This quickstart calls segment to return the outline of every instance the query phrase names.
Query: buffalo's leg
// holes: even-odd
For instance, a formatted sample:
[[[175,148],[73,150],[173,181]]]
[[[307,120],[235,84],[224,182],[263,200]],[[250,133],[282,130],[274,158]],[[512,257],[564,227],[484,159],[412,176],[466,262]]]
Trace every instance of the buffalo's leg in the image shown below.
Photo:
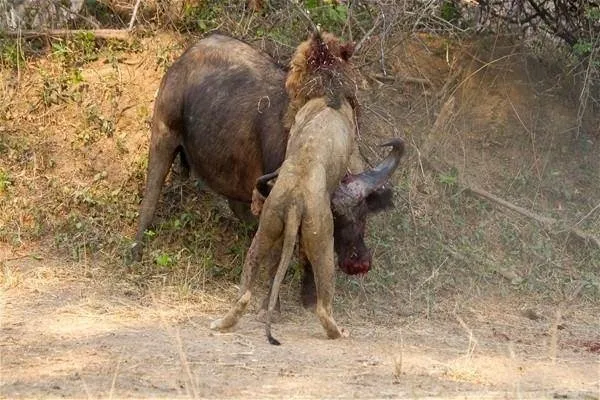
[[[314,310],[316,306],[316,292],[314,276],[312,267],[303,249],[301,247],[299,254],[299,262],[303,270],[303,273],[301,285],[301,298],[302,304],[305,309],[309,309]]]
[[[186,180],[189,179],[190,175],[190,165],[184,152],[182,148],[179,148],[180,171],[180,173],[182,180]]]
[[[142,256],[144,233],[151,223],[160,195],[166,177],[172,164],[178,148],[178,140],[176,134],[170,131],[168,127],[161,121],[156,121],[153,128],[149,154],[147,175],[145,188],[139,214],[139,222],[134,244],[131,251],[133,261],[140,261]]]
[[[249,226],[256,226],[257,221],[257,217],[252,214],[249,204],[244,202],[237,201],[229,199],[228,204],[233,213],[240,221]]]

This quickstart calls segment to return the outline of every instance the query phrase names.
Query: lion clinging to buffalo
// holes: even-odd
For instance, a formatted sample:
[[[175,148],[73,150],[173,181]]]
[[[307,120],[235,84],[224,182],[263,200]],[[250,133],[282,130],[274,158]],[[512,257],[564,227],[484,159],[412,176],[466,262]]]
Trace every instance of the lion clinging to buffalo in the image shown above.
[[[403,151],[403,143],[400,139],[389,143],[395,148],[389,158],[378,167],[376,175],[377,185],[360,176],[344,181],[355,145],[356,127],[354,92],[348,71],[351,45],[340,45],[336,38],[328,34],[315,34],[296,49],[286,83],[286,87],[290,101],[286,118],[293,119],[288,141],[286,157],[277,174],[277,180],[263,205],[258,228],[245,260],[239,298],[227,315],[211,324],[212,329],[228,329],[236,324],[250,301],[257,267],[268,265],[271,270],[277,264],[271,289],[266,318],[266,333],[270,344],[281,344],[271,334],[271,319],[279,294],[279,289],[291,260],[297,237],[300,236],[300,246],[313,268],[316,285],[316,313],[329,338],[339,338],[344,332],[337,325],[332,315],[332,306],[334,291],[334,217],[331,210],[332,204],[338,214],[351,217],[357,215],[358,204],[368,195],[385,183],[397,166]],[[344,194],[335,197],[336,191]]]
[[[327,34],[317,35],[299,46],[288,74],[264,54],[241,41],[223,35],[213,34],[201,40],[189,49],[170,67],[162,81],[155,103],[146,186],[140,212],[140,218],[132,255],[135,260],[141,259],[144,233],[150,224],[167,174],[176,155],[211,189],[227,198],[236,215],[248,214],[254,186],[259,177],[277,170],[284,160],[290,132],[304,131],[303,126],[320,108],[306,105],[319,103],[332,116],[319,119],[324,136],[329,134],[329,123],[333,129],[352,133],[350,145],[335,149],[342,161],[332,148],[326,154],[336,160],[336,171],[327,176],[322,196],[333,202],[325,208],[332,216],[332,232],[328,233],[337,257],[337,263],[344,272],[351,274],[367,272],[371,266],[371,254],[364,242],[364,237],[367,213],[391,206],[391,189],[383,185],[399,162],[401,144],[395,143],[396,150],[377,168],[360,173],[362,167],[356,154],[347,155],[357,149],[354,139],[356,105],[355,86],[348,71],[352,47]],[[301,246],[301,262],[304,268],[302,299],[306,307],[316,306],[317,297],[311,260]]]

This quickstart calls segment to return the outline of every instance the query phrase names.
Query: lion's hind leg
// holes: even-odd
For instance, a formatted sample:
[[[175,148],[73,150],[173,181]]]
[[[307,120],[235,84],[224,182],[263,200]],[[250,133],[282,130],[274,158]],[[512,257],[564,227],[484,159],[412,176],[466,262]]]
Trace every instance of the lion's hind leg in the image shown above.
[[[259,268],[265,257],[273,247],[273,243],[267,240],[258,231],[255,235],[246,256],[244,264],[241,283],[239,296],[235,303],[226,315],[222,318],[216,320],[211,323],[210,328],[214,330],[225,330],[234,327],[244,313],[252,297],[252,290],[258,274]]]

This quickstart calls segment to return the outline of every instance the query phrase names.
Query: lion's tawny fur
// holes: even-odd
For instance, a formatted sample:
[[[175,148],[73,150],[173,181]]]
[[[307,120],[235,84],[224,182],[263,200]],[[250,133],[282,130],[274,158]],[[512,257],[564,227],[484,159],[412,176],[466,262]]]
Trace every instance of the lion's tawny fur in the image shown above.
[[[257,268],[264,267],[273,270],[274,265],[264,265],[270,261],[276,263],[277,267],[271,289],[266,325],[267,336],[272,344],[280,343],[270,335],[270,321],[278,296],[280,286],[291,259],[296,240],[300,234],[300,243],[313,268],[317,290],[316,312],[329,338],[336,338],[345,334],[337,325],[332,315],[332,306],[334,290],[334,272],[333,217],[330,204],[331,196],[346,173],[355,147],[355,114],[349,82],[346,77],[351,48],[340,45],[338,39],[332,35],[324,33],[304,42],[299,46],[292,60],[286,86],[290,100],[288,115],[291,127],[285,160],[279,171],[277,180],[263,204],[263,198],[255,189],[254,198],[257,213],[262,205],[258,228],[245,260],[239,298],[227,315],[211,324],[212,329],[226,329],[235,325],[249,302]],[[276,252],[280,257],[269,257]]]

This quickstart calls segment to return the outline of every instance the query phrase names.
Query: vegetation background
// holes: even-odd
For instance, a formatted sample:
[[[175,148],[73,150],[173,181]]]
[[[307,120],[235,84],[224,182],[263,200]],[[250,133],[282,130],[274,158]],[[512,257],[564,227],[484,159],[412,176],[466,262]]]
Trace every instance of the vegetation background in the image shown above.
[[[600,10],[598,2],[578,0],[462,1],[445,0],[283,1],[90,0],[83,2],[0,1],[0,282],[2,289],[0,330],[0,395],[7,398],[52,397],[345,397],[600,398],[600,305]],[[411,147],[395,179],[395,210],[370,219],[368,241],[374,252],[374,268],[366,277],[337,276],[336,318],[352,332],[348,340],[326,341],[314,316],[298,307],[298,272],[291,273],[285,284],[282,322],[276,326],[285,345],[280,349],[269,347],[251,311],[233,333],[214,335],[207,329],[210,320],[223,313],[234,298],[243,260],[252,232],[233,217],[222,199],[203,188],[201,183],[182,180],[175,168],[164,191],[153,229],[148,231],[145,258],[141,263],[127,264],[144,182],[153,99],[163,73],[188,45],[215,29],[245,40],[285,65],[295,47],[311,31],[306,16],[323,28],[358,44],[354,61],[362,75],[359,95],[363,109],[360,144],[364,157],[374,164],[383,154],[377,145],[392,136],[404,136]]]

